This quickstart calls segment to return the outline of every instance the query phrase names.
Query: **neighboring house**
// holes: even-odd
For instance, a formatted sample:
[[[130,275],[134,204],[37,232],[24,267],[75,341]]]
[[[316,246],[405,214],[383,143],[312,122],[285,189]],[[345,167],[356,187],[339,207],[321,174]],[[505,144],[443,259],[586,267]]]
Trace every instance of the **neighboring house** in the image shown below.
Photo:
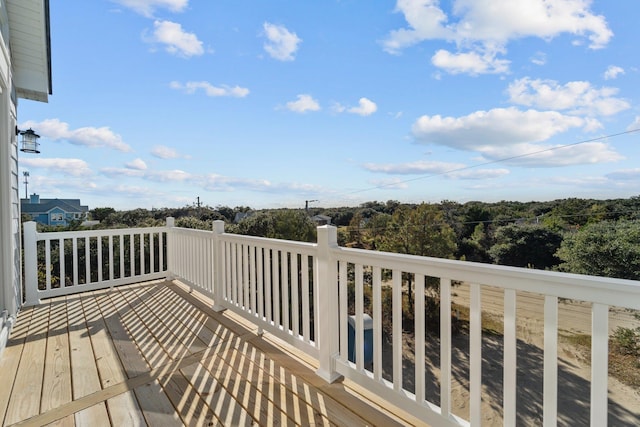
[[[254,215],[255,212],[251,211],[247,211],[249,212],[237,212],[235,215],[233,223],[236,224],[247,218],[248,218]]]
[[[318,226],[325,225],[331,225],[331,217],[324,215],[316,215],[312,217],[311,216],[311,220],[317,224]]]
[[[17,126],[17,116],[18,102],[20,98],[43,102],[47,102],[51,89],[51,60],[49,14],[49,0],[0,0],[0,255],[0,352],[5,347],[8,336],[22,302],[21,234],[19,184]]]
[[[86,221],[88,213],[88,206],[82,206],[79,199],[42,199],[36,194],[32,194],[29,199],[21,199],[21,211],[23,215],[29,215],[35,221],[41,224],[54,226],[59,225],[67,225],[74,220]]]

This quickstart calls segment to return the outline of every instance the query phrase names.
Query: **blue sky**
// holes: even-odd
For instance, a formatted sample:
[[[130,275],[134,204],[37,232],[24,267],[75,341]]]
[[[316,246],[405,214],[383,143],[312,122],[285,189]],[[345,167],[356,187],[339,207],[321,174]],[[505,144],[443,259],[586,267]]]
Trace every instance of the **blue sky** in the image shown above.
[[[33,128],[41,137],[41,155],[20,153],[20,169],[30,173],[28,191],[49,198],[79,198],[91,208],[108,206],[120,209],[186,206],[199,200],[208,206],[303,207],[306,200],[319,200],[311,206],[355,206],[368,200],[409,202],[539,200],[574,197],[603,199],[640,195],[640,72],[638,51],[640,3],[634,0],[397,0],[254,1],[134,0],[55,0],[51,2],[53,91],[48,104],[20,100],[18,111],[19,129]]]

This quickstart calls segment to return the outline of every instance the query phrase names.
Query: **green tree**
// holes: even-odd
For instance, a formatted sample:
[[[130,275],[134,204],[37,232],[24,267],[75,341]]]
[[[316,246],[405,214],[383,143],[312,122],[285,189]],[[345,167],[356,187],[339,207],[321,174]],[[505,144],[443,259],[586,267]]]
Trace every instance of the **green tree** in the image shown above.
[[[458,254],[460,258],[468,261],[489,263],[492,260],[488,250],[490,244],[490,240],[487,235],[485,223],[478,223],[475,227],[473,232],[470,237],[461,239],[458,246]]]
[[[274,212],[273,215],[274,224],[273,229],[273,235],[267,237],[289,240],[308,242],[316,242],[316,225],[303,210],[296,210],[282,209]]]
[[[452,259],[456,248],[455,232],[444,220],[442,211],[435,205],[423,203],[414,208],[410,208],[404,205],[397,208],[388,223],[384,241],[383,249],[392,252]]]
[[[555,255],[562,241],[562,234],[536,224],[511,224],[497,228],[495,235],[495,243],[488,251],[496,264],[520,267],[531,267],[539,269],[545,269],[550,268],[558,264],[559,260]]]
[[[348,226],[348,242],[349,246],[359,248],[364,248],[363,237],[364,231],[364,227],[367,220],[363,218],[362,211],[358,210],[353,216]]]
[[[364,225],[365,235],[364,240],[364,244],[367,249],[376,250],[383,246],[387,228],[392,218],[392,215],[385,213],[380,213],[370,218]]]
[[[104,221],[109,215],[117,213],[115,209],[110,207],[101,207],[103,208],[98,207],[100,208],[95,208],[90,211],[90,215],[93,220],[102,221]]]
[[[563,261],[558,270],[575,273],[636,280],[640,280],[640,220],[620,220],[618,221],[604,221],[590,224],[565,237],[557,253],[558,257]]]
[[[262,237],[274,235],[272,219],[269,213],[265,212],[259,212],[244,219],[237,224],[235,228],[227,227],[227,231],[239,234]]]
[[[176,227],[196,229],[211,231],[212,227],[212,222],[210,221],[202,220],[198,218],[190,216],[187,216],[178,218],[175,222]]]
[[[592,200],[573,198],[567,199],[556,202],[558,203],[548,215],[560,217],[567,224],[575,226],[576,225],[581,226],[587,223],[590,217],[590,212],[593,202]]]
[[[444,220],[443,211],[435,205],[423,203],[413,208],[403,205],[396,209],[388,224],[381,249],[391,252],[443,258],[453,258],[456,250],[456,242],[454,230]],[[413,308],[412,275],[403,275],[407,284],[409,308]],[[434,283],[427,281],[427,286],[433,288],[438,286]]]
[[[281,209],[279,210],[260,212],[246,218],[228,231],[242,234],[263,237],[297,241],[312,242],[316,242],[316,226],[306,214],[304,211],[298,210]]]

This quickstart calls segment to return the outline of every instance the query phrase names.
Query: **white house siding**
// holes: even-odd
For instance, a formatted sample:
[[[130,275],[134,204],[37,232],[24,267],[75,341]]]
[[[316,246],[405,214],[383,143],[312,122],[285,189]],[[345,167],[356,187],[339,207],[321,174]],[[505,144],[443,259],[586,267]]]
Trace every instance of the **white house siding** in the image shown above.
[[[11,67],[7,40],[4,39],[8,34],[8,21],[6,11],[5,2],[0,0],[0,25],[2,29],[0,33],[0,159],[0,289],[0,351],[4,348],[19,306],[18,296],[15,291],[20,288],[20,268],[16,273],[13,258],[16,251],[19,257],[19,245],[17,248],[15,243],[20,241],[19,224],[18,230],[14,230],[14,224],[15,214],[13,202],[18,195],[14,191],[13,176],[17,176],[17,161],[14,132],[12,132],[15,114],[15,108],[11,95]]]
[[[48,64],[48,40],[42,35],[48,35],[48,0],[0,0],[0,353],[5,347],[10,331],[22,302],[21,233],[17,138],[15,134],[18,97],[46,101],[50,86],[49,77],[46,72]],[[25,23],[32,27],[35,20],[37,39],[29,40],[24,31],[31,32],[30,28],[25,28]],[[19,41],[11,53],[9,39],[13,35]],[[35,57],[29,57],[33,52],[37,52]],[[18,64],[11,62],[14,56]]]

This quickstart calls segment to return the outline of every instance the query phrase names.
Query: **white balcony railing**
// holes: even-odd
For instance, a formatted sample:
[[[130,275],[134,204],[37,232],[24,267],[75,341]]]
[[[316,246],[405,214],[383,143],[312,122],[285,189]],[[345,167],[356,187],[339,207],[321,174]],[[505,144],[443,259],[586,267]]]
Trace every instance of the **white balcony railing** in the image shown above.
[[[590,392],[590,421],[592,426],[606,425],[608,410],[608,313],[611,306],[640,310],[640,284],[634,281],[542,271],[338,247],[334,226],[318,227],[318,243],[314,244],[227,234],[222,221],[215,221],[212,232],[173,227],[173,218],[168,218],[166,227],[54,233],[37,233],[34,222],[24,224],[26,304],[36,304],[43,298],[159,278],[179,279],[213,298],[215,310],[229,309],[317,359],[319,376],[330,382],[344,376],[434,426],[481,425],[482,361],[482,287],[502,288],[504,313],[502,403],[503,423],[507,426],[516,426],[518,358],[527,356],[517,354],[517,331],[516,294],[527,291],[544,297],[543,424],[554,427],[558,420],[558,299],[576,299],[592,304]],[[437,283],[440,302],[440,356],[439,401],[425,393],[425,363],[415,363],[411,388],[402,382],[408,376],[403,363],[402,322],[403,276],[412,278],[414,299],[415,361],[425,361],[425,283]],[[452,414],[452,284],[463,282],[470,287],[469,372],[469,420]],[[391,356],[383,355],[382,292],[390,288],[392,298],[392,335]],[[365,363],[365,295],[370,295],[370,310],[373,321],[373,364]],[[348,355],[350,305],[355,313],[355,358]],[[392,372],[383,372],[383,358],[392,358]]]

